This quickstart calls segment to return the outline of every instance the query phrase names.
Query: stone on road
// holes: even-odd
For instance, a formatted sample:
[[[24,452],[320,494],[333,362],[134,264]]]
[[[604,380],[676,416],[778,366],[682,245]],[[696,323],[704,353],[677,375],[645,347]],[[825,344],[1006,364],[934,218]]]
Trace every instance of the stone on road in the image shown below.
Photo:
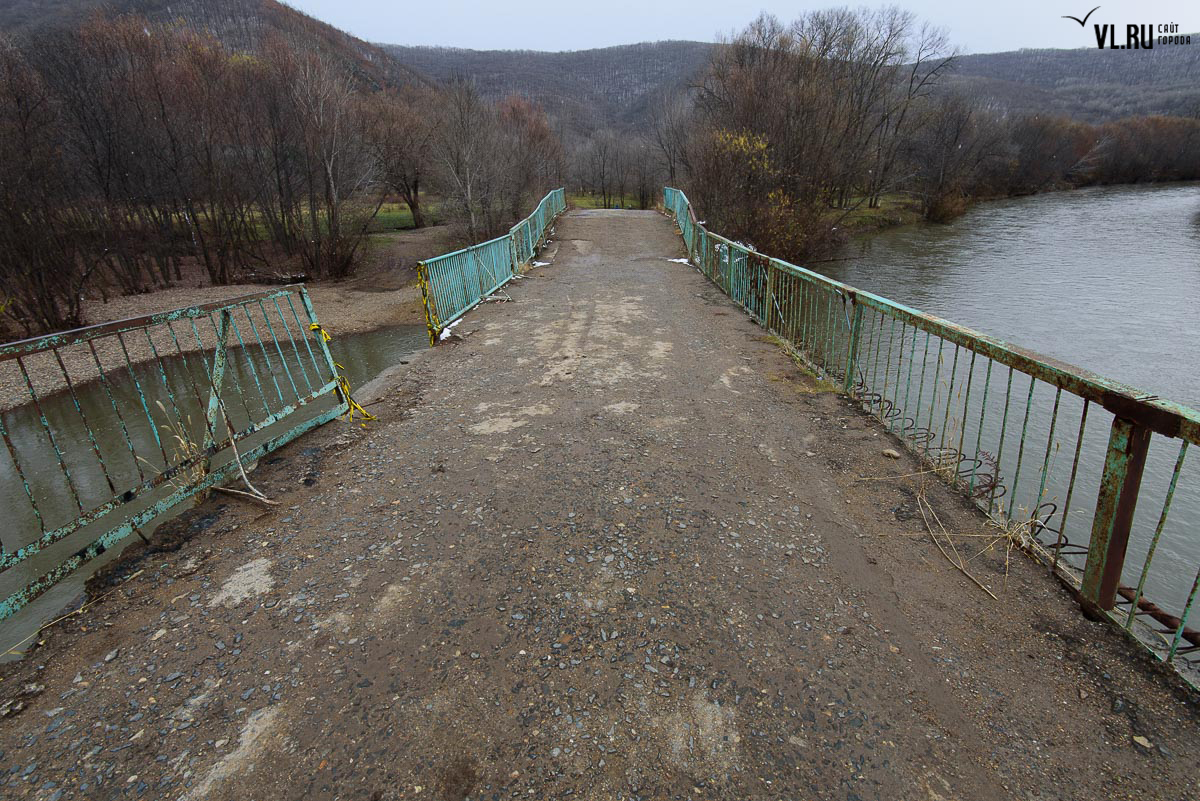
[[[511,302],[483,304],[454,329],[461,336],[383,377],[371,390],[379,420],[363,430],[335,422],[264,461],[254,480],[281,504],[267,509],[218,496],[169,527],[107,577],[101,602],[47,632],[45,645],[5,674],[4,688],[44,685],[0,731],[4,798],[369,799],[922,799],[1181,798],[1195,793],[1200,740],[1196,702],[1109,627],[1084,620],[1066,592],[954,493],[925,474],[877,424],[803,369],[679,257],[683,251],[671,223],[653,212],[574,212],[558,224],[553,262],[510,286]],[[930,541],[915,499],[922,494],[971,560],[973,574],[1000,599],[994,600],[950,565]]]

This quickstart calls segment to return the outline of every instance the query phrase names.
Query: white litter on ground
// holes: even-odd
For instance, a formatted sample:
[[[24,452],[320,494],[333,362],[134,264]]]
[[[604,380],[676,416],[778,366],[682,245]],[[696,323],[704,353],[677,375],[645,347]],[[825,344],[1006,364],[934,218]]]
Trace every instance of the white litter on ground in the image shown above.
[[[461,318],[460,318],[444,328],[441,332],[439,336],[439,341],[447,339],[451,336],[452,330],[454,326],[458,325],[459,322],[461,322]]]
[[[682,264],[690,264],[690,260],[686,258],[674,258],[672,259],[666,259],[670,262]]]
[[[551,264],[548,262],[534,261],[531,266],[534,267],[541,267],[548,266]]]

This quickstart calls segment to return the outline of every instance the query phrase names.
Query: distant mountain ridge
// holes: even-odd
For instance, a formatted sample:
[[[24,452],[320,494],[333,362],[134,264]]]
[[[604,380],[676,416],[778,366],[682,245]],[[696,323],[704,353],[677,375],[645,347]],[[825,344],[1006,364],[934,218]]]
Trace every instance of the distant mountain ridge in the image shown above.
[[[489,50],[371,44],[273,0],[0,0],[0,30],[19,37],[45,28],[75,25],[98,11],[139,14],[157,23],[176,22],[213,35],[234,49],[252,50],[271,32],[302,46],[341,60],[372,84],[385,85],[471,79],[488,99],[519,93],[542,105],[564,131],[584,135],[600,127],[627,128],[644,125],[656,100],[697,80],[717,44],[674,40],[565,52]],[[1200,35],[1193,35],[1194,45],[1160,45],[1151,50],[1101,50],[1097,48],[1022,50],[960,56],[949,83],[997,107],[1025,113],[1056,113],[1093,123],[1133,115],[1160,114],[1200,116]]]
[[[569,52],[521,51],[486,51],[451,48],[380,45],[398,61],[439,81],[469,78],[490,98],[516,92],[540,103],[552,114],[566,115],[572,128],[619,127],[642,124],[654,99],[696,80],[717,44],[691,41],[667,41]],[[1160,46],[1148,51],[1113,51],[1094,48],[1025,50],[959,56],[950,84],[978,95],[987,103],[1017,112],[1064,114],[1090,123],[1142,114],[1200,115],[1200,36],[1194,36],[1195,45]]]
[[[521,94],[536,102],[579,134],[598,127],[621,127],[643,123],[655,99],[686,86],[705,66],[715,45],[702,42],[672,40],[567,52],[499,50],[487,51],[452,48],[381,45],[397,61],[441,82],[463,78],[473,80],[484,95],[495,100],[509,94]]]
[[[1200,116],[1200,35],[1193,35],[1194,45],[1161,45],[1151,50],[1033,49],[960,56],[953,75],[954,84],[977,92],[1011,110],[1029,112],[1055,111],[1090,123],[1130,116],[1153,114]]]

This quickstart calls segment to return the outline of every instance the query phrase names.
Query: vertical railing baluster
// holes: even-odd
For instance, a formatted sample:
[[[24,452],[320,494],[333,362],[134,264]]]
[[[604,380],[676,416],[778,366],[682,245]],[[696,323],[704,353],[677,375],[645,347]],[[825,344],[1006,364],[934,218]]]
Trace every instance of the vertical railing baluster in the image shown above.
[[[276,296],[271,299],[274,305],[282,327],[288,340],[307,389],[308,396],[312,395],[315,389],[309,376],[309,372],[296,343],[296,338],[289,326],[286,318]],[[303,338],[303,331],[301,330],[299,335]]]
[[[29,501],[40,531],[44,533],[46,529],[44,520],[38,506],[24,470],[21,465],[16,448],[0,415],[0,437],[4,442],[17,475],[21,482],[26,496]],[[4,548],[0,547],[0,553]]]
[[[145,335],[158,370],[161,382],[165,390],[173,411],[175,424],[179,426],[181,431],[185,431],[183,417],[176,400],[167,375],[165,367],[154,343],[148,328],[143,327],[142,330]]]
[[[242,304],[241,308],[249,324],[263,358],[266,370],[270,377],[280,404],[287,405],[276,376],[276,371],[273,366],[267,349],[250,312],[248,305]]]
[[[1177,458],[1168,487],[1162,510],[1146,556],[1125,625],[1126,630],[1131,628],[1139,602],[1142,596],[1148,573],[1167,520],[1189,445],[1188,440],[1183,440]]]
[[[230,310],[229,317],[229,323],[233,331],[255,384],[265,417],[270,415],[270,409],[267,399],[267,395],[263,388],[258,375],[258,371],[252,354],[242,336],[234,314]]]
[[[961,466],[964,456],[963,449],[967,424],[969,417],[969,404],[972,387],[973,377],[977,353],[972,349],[964,397],[963,409],[961,418],[962,420],[959,441],[957,449],[958,464]],[[958,477],[958,473],[956,469],[956,480]]]
[[[66,367],[57,348],[50,348],[62,374],[74,407],[85,429],[92,451],[100,466],[110,492],[115,493],[116,489],[101,451],[93,429],[87,417]]]
[[[1018,455],[1008,509],[1005,522],[1013,520],[1013,512],[1016,501],[1026,439],[1032,404],[1032,398],[1036,381],[1034,377],[1030,375],[1030,383],[1027,398],[1027,403],[1018,448]]]
[[[217,325],[217,337],[209,379],[210,386],[208,402],[204,404],[206,420],[208,421],[208,432],[204,444],[205,453],[216,443],[222,441],[217,435],[218,413],[221,413],[226,429],[223,435],[231,438],[235,435],[230,431],[231,425],[225,412],[221,396],[227,362],[226,344],[232,315],[226,310],[222,310],[220,317],[220,321]],[[210,467],[210,461],[206,455],[202,464],[203,472],[207,473]]]
[[[917,339],[917,329],[914,324],[912,331],[910,342],[908,366],[908,372],[905,383],[905,391],[903,403],[902,418],[903,424],[901,430],[902,436],[909,440],[912,440],[912,434],[907,430],[908,412],[910,408],[909,403],[910,394],[913,371],[915,363],[915,347]],[[915,416],[913,422],[915,428]]]
[[[938,406],[938,400],[940,389],[940,373],[943,362],[943,351],[945,340],[938,336],[938,348],[935,360],[935,374],[933,378],[931,403],[927,420],[926,429],[928,433],[927,445],[925,449],[925,454],[934,449],[930,447],[935,436],[932,424],[933,418]]]
[[[1064,508],[1059,535],[1056,539],[1055,549],[1051,565],[1051,571],[1056,570],[1062,546],[1066,538],[1068,519],[1071,508],[1071,501],[1076,481],[1083,443],[1090,401],[1084,400],[1077,437],[1077,442],[1073,460],[1071,472],[1064,504]]]
[[[1054,436],[1062,392],[1061,388],[1056,388],[1055,398],[1050,423],[1046,452],[1042,468],[1038,493],[1035,499],[1033,509],[1031,513],[1031,520],[1036,518],[1037,510],[1042,506],[1049,470],[1054,440]]]
[[[320,372],[317,368],[318,364],[316,356],[313,354],[307,333],[309,328],[301,322],[299,318],[292,299],[292,295],[290,292],[286,297],[290,310],[300,332],[301,336],[301,340],[304,344],[309,357],[310,362],[317,380],[314,389],[319,388],[325,383],[320,378]]]
[[[206,316],[212,329],[216,343],[214,347],[214,361],[216,354],[216,348],[220,347],[220,343],[228,341],[228,332],[232,325],[232,319],[227,309],[222,309],[219,316],[229,316],[225,323],[224,334],[211,313]],[[227,370],[233,381],[234,396],[238,398],[248,421],[253,418],[247,398],[247,392],[243,389],[241,381],[238,376],[238,369]],[[203,344],[199,332],[193,324],[197,340],[203,351]],[[249,357],[243,349],[243,354],[248,361]],[[211,378],[211,369],[206,365],[208,370]]]
[[[982,443],[982,438],[985,425],[987,409],[987,403],[993,360],[988,358],[981,407],[981,413],[977,433],[976,447],[972,460],[972,470],[968,484],[968,495],[973,498],[975,487],[975,478],[981,462],[980,456]]]
[[[22,358],[18,357],[16,361],[26,384],[30,397],[43,429],[47,435],[50,443],[55,453],[58,464],[66,480],[68,487],[78,509],[82,514],[82,505],[77,488],[65,463],[65,459],[41,406],[40,400]]]
[[[844,391],[848,394],[852,394],[855,384],[855,374],[857,370],[858,351],[863,321],[863,308],[861,304],[853,302],[853,313],[850,336],[848,347],[845,377],[843,384]]]
[[[892,353],[894,345],[895,331],[897,321],[896,317],[892,315],[888,339],[888,345],[883,384],[881,407],[882,422],[886,423],[890,433],[892,425],[891,420],[892,416],[891,411],[895,409],[895,404],[888,398],[888,390],[892,371],[891,366]]]
[[[1173,661],[1185,631],[1188,620],[1200,587],[1200,570],[1198,570],[1194,580],[1181,616],[1179,624],[1173,636],[1169,652],[1166,659],[1168,663]]]
[[[921,374],[921,378],[916,406],[913,413],[914,433],[914,438],[921,437],[925,439],[924,446],[922,449],[922,453],[927,450],[929,439],[925,438],[919,423],[920,414],[923,407],[923,396],[925,383],[927,375],[927,364],[928,360],[930,339],[931,335],[929,331],[926,331],[923,352]]]
[[[291,369],[288,365],[281,346],[264,304],[260,298],[258,305],[268,331],[272,340],[281,365],[286,375],[297,401],[302,397],[294,380]]]
[[[138,457],[126,422],[113,393],[112,388],[98,354],[93,340],[89,340],[87,344],[98,371],[99,379],[112,408],[118,420],[122,435],[126,443],[133,463],[141,481],[146,479],[141,461]]]
[[[201,397],[201,392],[196,382],[196,378],[189,365],[186,354],[180,344],[170,321],[168,320],[165,325],[174,343],[177,354],[181,361],[183,372],[191,386],[198,408],[203,408],[204,403]],[[205,424],[207,429],[205,433],[206,438],[212,434],[211,422],[206,417]],[[182,419],[180,422],[181,430],[186,430]]]
[[[995,505],[996,493],[1000,485],[1003,463],[1003,455],[1006,436],[1008,416],[1009,412],[1014,371],[1010,365],[1008,372],[1003,413],[996,461],[997,476],[994,482],[989,496],[988,515],[991,516]]]
[[[121,333],[117,332],[116,337],[120,345],[125,362],[125,366],[138,396],[140,404],[146,418],[149,428],[162,456],[164,468],[170,463],[166,454],[157,425],[149,409],[145,393],[137,376],[125,342]]]
[[[953,406],[953,398],[957,372],[957,365],[961,348],[955,343],[954,357],[952,361],[952,368],[949,385],[945,399],[945,412],[943,422],[939,436],[938,452],[940,461],[945,459],[945,447],[946,437],[949,432],[950,413]]]

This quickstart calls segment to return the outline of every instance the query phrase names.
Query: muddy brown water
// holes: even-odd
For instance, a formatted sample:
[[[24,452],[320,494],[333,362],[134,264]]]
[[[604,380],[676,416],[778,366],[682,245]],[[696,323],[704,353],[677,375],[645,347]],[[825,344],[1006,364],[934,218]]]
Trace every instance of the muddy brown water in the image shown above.
[[[47,529],[67,524],[79,511],[32,403],[3,412],[2,421],[17,451]],[[152,456],[160,451],[148,417],[152,419],[169,455],[175,430],[160,408],[171,408],[172,400],[154,362],[134,366],[133,374],[143,391],[148,411],[144,412],[132,377],[125,375],[112,376],[110,386],[136,453]],[[103,503],[113,495],[94,457],[89,434],[68,392],[58,392],[40,402],[85,510]],[[359,386],[420,348],[428,347],[426,327],[413,325],[388,327],[336,338],[329,347],[353,387]],[[141,457],[135,461],[130,454],[106,393],[98,382],[76,389],[80,402],[117,490],[132,486],[161,467]],[[53,587],[10,619],[0,623],[0,654],[29,635],[80,596],[85,582],[96,570],[115,559],[136,536],[131,536]],[[9,553],[36,540],[41,532],[7,450],[0,454],[0,506],[7,511],[0,532],[0,544]],[[81,531],[0,575],[0,597],[6,597],[49,569],[99,534],[96,526]],[[195,403],[183,391],[195,377],[203,386],[202,361],[193,357],[186,366],[178,357],[163,359],[169,383],[187,419],[190,438],[203,436],[201,416],[193,414]],[[255,376],[247,369],[241,349],[231,350],[230,365],[240,385],[252,388]],[[169,486],[151,492],[115,513],[133,514],[171,491]],[[266,383],[272,371],[260,352],[252,352],[257,375]],[[185,502],[155,519],[143,532],[151,534],[156,526],[191,506]],[[230,404],[231,423],[240,428],[246,421],[249,410]],[[302,414],[318,414],[328,406],[316,404]],[[269,430],[271,434],[280,433],[281,425]],[[2,658],[18,658],[19,652]]]

